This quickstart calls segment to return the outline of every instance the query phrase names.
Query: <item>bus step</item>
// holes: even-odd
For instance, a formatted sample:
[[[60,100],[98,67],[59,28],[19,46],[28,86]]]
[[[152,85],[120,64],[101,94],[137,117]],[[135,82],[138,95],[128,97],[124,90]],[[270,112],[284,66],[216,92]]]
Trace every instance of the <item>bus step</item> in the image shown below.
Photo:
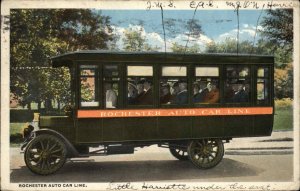
[[[133,154],[134,152],[134,147],[130,146],[108,146],[107,149],[107,153],[108,155],[115,154]]]

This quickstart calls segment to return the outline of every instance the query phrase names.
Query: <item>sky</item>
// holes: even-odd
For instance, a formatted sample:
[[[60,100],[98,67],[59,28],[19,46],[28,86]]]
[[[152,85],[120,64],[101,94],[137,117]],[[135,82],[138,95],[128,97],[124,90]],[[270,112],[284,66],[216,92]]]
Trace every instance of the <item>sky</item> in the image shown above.
[[[199,10],[195,12],[195,16],[193,10],[164,10],[163,14],[165,31],[166,37],[167,51],[170,51],[170,48],[174,42],[184,46],[188,40],[188,46],[191,46],[195,44],[199,45],[200,49],[204,50],[207,43],[216,42],[222,42],[227,38],[231,38],[236,39],[238,26],[239,26],[239,37],[240,41],[248,40],[252,42],[258,40],[261,36],[255,32],[259,29],[263,29],[260,25],[260,23],[263,19],[267,15],[265,11],[257,10],[239,10],[239,20],[237,14],[234,10]],[[146,38],[148,44],[152,46],[156,46],[160,49],[157,51],[164,51],[164,35],[162,23],[162,16],[160,10],[100,10],[101,14],[111,17],[111,24],[114,30],[114,33],[120,36],[120,38],[117,43],[118,47],[122,50],[123,46],[124,31],[129,28],[141,31],[143,36]],[[200,24],[202,31],[200,35],[196,37],[192,37],[189,35],[190,31],[184,26],[188,26],[187,21],[192,20]],[[173,25],[168,25],[169,22]]]

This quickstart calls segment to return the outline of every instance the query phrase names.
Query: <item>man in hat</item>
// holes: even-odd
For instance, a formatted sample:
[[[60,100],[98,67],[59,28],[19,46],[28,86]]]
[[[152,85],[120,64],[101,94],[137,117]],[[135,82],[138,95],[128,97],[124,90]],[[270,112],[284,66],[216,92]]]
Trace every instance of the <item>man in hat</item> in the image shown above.
[[[188,102],[188,97],[187,86],[187,82],[183,81],[179,81],[179,91],[176,97],[175,103],[180,105],[185,104],[189,103]]]
[[[246,91],[246,87],[242,84],[237,84],[237,89],[238,89],[234,96],[233,97],[233,102],[235,102],[244,103],[249,101],[249,95]]]
[[[201,96],[200,89],[200,85],[198,83],[194,83],[193,86],[193,101],[194,103],[198,103],[202,101]]]
[[[138,105],[151,105],[153,104],[152,89],[152,84],[151,80],[147,79],[144,79],[143,81],[144,89],[144,93],[139,94],[136,101]]]
[[[170,102],[171,98],[170,88],[169,84],[166,83],[161,85],[160,98],[160,103],[162,104],[166,104]]]
[[[151,80],[147,79],[145,79],[143,86],[144,84],[144,90],[145,92],[143,96],[142,95],[138,103],[140,105],[152,105],[153,103],[152,88],[152,84]]]
[[[172,86],[171,99],[170,100],[171,104],[176,104],[176,99],[177,95],[179,92],[179,84],[177,80],[175,83],[174,82]]]
[[[128,99],[128,104],[131,105],[135,104],[137,95],[137,90],[134,84],[130,82],[128,82],[128,94],[127,101]]]
[[[145,92],[144,88],[144,84],[145,80],[144,79],[140,79],[142,80],[138,81],[137,86],[137,95],[135,99],[135,103],[138,104],[140,104],[141,101],[143,96],[144,96]]]

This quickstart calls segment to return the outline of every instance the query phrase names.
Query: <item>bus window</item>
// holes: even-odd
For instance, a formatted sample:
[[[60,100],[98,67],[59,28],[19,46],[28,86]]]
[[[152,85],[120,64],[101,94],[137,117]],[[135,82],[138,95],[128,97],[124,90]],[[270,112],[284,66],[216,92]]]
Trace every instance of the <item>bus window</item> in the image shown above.
[[[196,79],[193,84],[193,103],[202,103],[206,104],[219,103],[219,99],[220,95],[219,90],[219,68],[217,67],[196,67],[195,70],[195,75]]]
[[[228,66],[230,67],[226,67],[226,77],[224,95],[225,101],[228,103],[246,103],[250,101],[249,94],[250,96],[250,69],[249,67],[237,66]]]
[[[117,108],[119,87],[119,80],[120,80],[119,76],[118,65],[105,65],[103,70],[103,74],[104,80],[103,78],[104,86],[104,90],[105,104],[105,108]]]
[[[267,102],[269,94],[268,91],[268,68],[266,68],[260,67],[262,68],[258,68],[257,73],[257,101],[258,103],[262,103]]]
[[[152,91],[153,87],[153,67],[151,66],[127,66],[127,86],[128,90],[127,103],[129,105],[153,105],[153,95]]]
[[[97,82],[96,78],[97,70],[98,67],[97,66],[87,65],[81,65],[80,68],[80,105],[83,107],[94,107],[99,106],[98,95],[97,97],[98,92],[96,86],[97,88]]]
[[[162,67],[162,77],[160,81],[160,104],[170,104],[181,105],[188,104],[188,90],[187,71],[187,67],[185,66],[166,66]]]

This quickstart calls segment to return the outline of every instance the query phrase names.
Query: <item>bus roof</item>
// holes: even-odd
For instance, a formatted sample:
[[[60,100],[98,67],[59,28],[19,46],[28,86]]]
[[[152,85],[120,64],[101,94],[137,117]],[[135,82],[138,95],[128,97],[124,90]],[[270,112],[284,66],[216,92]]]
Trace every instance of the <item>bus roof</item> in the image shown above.
[[[258,63],[270,63],[270,64],[274,62],[274,57],[269,55],[240,54],[224,53],[189,53],[157,52],[127,52],[119,51],[97,50],[83,50],[79,51],[71,52],[56,56],[51,58],[53,68],[54,67],[58,67],[65,66],[69,67],[73,65],[74,61],[91,61],[118,62],[152,62],[154,61],[160,63],[210,63]]]

